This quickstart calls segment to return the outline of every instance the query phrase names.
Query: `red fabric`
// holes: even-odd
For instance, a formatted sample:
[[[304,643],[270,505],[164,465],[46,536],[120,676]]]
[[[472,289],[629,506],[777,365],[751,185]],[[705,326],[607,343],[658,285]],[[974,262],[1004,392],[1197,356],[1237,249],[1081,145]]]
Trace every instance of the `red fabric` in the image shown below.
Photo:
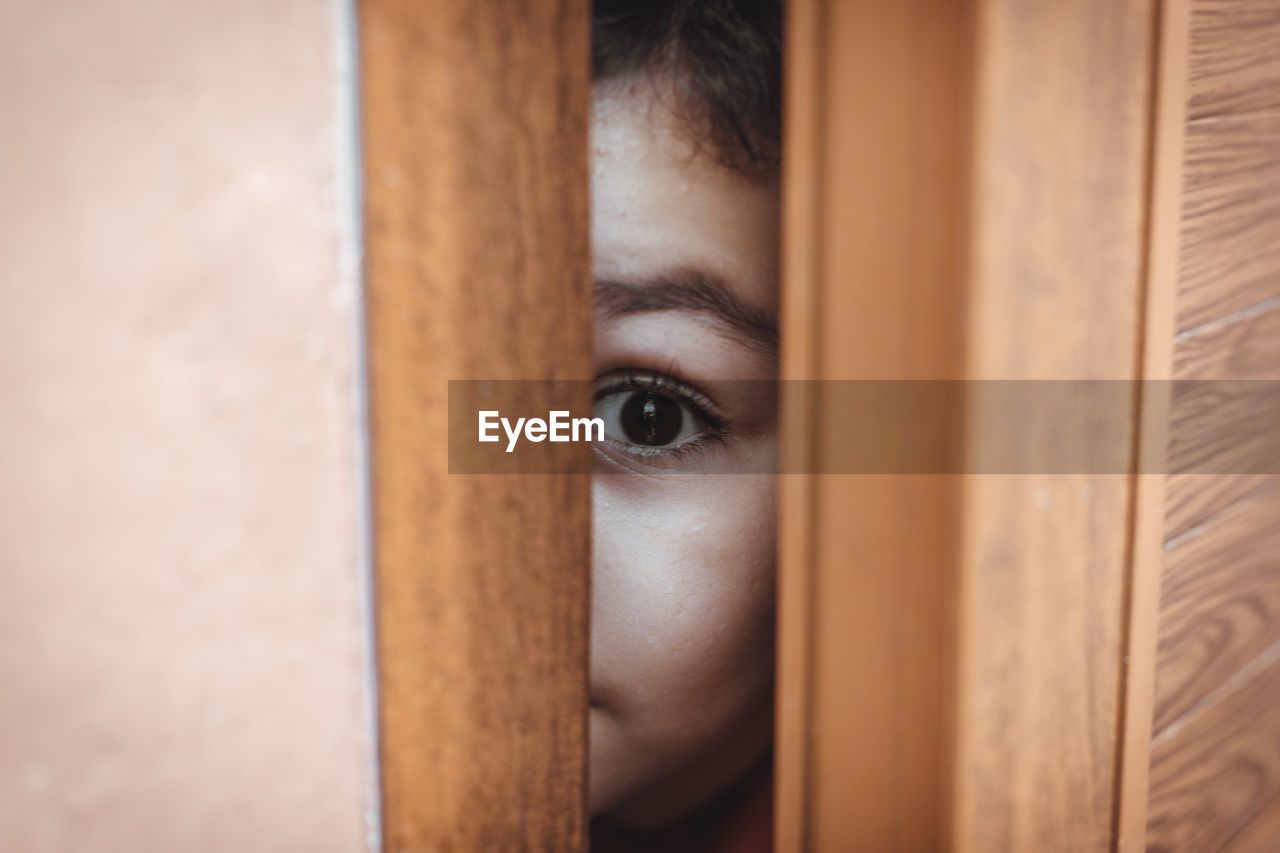
[[[716,804],[706,812],[676,827],[648,836],[630,836],[598,826],[592,826],[591,853],[719,853],[773,853],[773,780],[772,765],[758,773],[740,790],[729,796],[726,801]]]

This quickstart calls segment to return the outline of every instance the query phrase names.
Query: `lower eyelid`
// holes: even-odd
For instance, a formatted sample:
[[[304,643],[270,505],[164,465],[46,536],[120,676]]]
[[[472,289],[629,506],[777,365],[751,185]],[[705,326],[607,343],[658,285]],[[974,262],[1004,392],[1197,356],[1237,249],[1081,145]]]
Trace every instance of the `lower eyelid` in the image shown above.
[[[629,445],[614,441],[607,441],[620,452],[633,459],[648,459],[663,458],[676,459],[707,450],[727,439],[725,435],[713,433],[704,433],[679,445],[672,447],[655,447],[651,448],[638,445]]]

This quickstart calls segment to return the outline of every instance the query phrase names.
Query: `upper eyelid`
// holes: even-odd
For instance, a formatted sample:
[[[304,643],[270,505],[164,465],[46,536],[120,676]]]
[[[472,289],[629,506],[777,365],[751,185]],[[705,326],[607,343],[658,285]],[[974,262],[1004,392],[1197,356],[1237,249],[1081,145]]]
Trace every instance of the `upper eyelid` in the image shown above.
[[[605,391],[618,390],[630,387],[642,390],[651,389],[667,392],[678,398],[684,403],[693,407],[703,416],[715,422],[717,427],[724,429],[731,420],[713,398],[691,383],[667,372],[639,369],[610,372],[598,378],[595,399],[599,399]]]

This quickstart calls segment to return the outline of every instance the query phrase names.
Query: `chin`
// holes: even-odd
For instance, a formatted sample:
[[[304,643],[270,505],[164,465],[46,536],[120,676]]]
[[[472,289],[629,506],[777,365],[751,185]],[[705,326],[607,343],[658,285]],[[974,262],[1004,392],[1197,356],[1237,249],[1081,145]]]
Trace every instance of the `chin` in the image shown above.
[[[664,821],[661,816],[649,815],[644,792],[652,787],[656,777],[661,780],[665,771],[660,758],[655,762],[654,750],[630,745],[626,727],[608,707],[592,705],[588,717],[588,739],[589,753],[587,795],[588,816],[592,819],[602,818],[607,823],[635,831],[646,831],[660,828]]]
[[[623,766],[624,756],[620,755],[618,723],[606,706],[595,704],[594,700],[589,709],[588,720],[588,747],[589,753],[587,795],[588,816],[594,818],[614,808],[623,797],[624,791],[618,770]]]

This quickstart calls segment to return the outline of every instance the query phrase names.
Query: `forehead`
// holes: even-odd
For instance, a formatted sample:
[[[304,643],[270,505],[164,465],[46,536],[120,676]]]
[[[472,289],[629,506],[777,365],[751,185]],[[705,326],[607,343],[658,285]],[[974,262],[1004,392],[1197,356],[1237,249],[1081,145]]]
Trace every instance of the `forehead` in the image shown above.
[[[596,278],[638,281],[676,269],[700,269],[725,280],[741,299],[764,311],[776,314],[778,253],[778,181],[752,180],[722,165],[690,139],[687,127],[667,108],[658,90],[645,79],[596,87],[592,111],[592,239]]]

